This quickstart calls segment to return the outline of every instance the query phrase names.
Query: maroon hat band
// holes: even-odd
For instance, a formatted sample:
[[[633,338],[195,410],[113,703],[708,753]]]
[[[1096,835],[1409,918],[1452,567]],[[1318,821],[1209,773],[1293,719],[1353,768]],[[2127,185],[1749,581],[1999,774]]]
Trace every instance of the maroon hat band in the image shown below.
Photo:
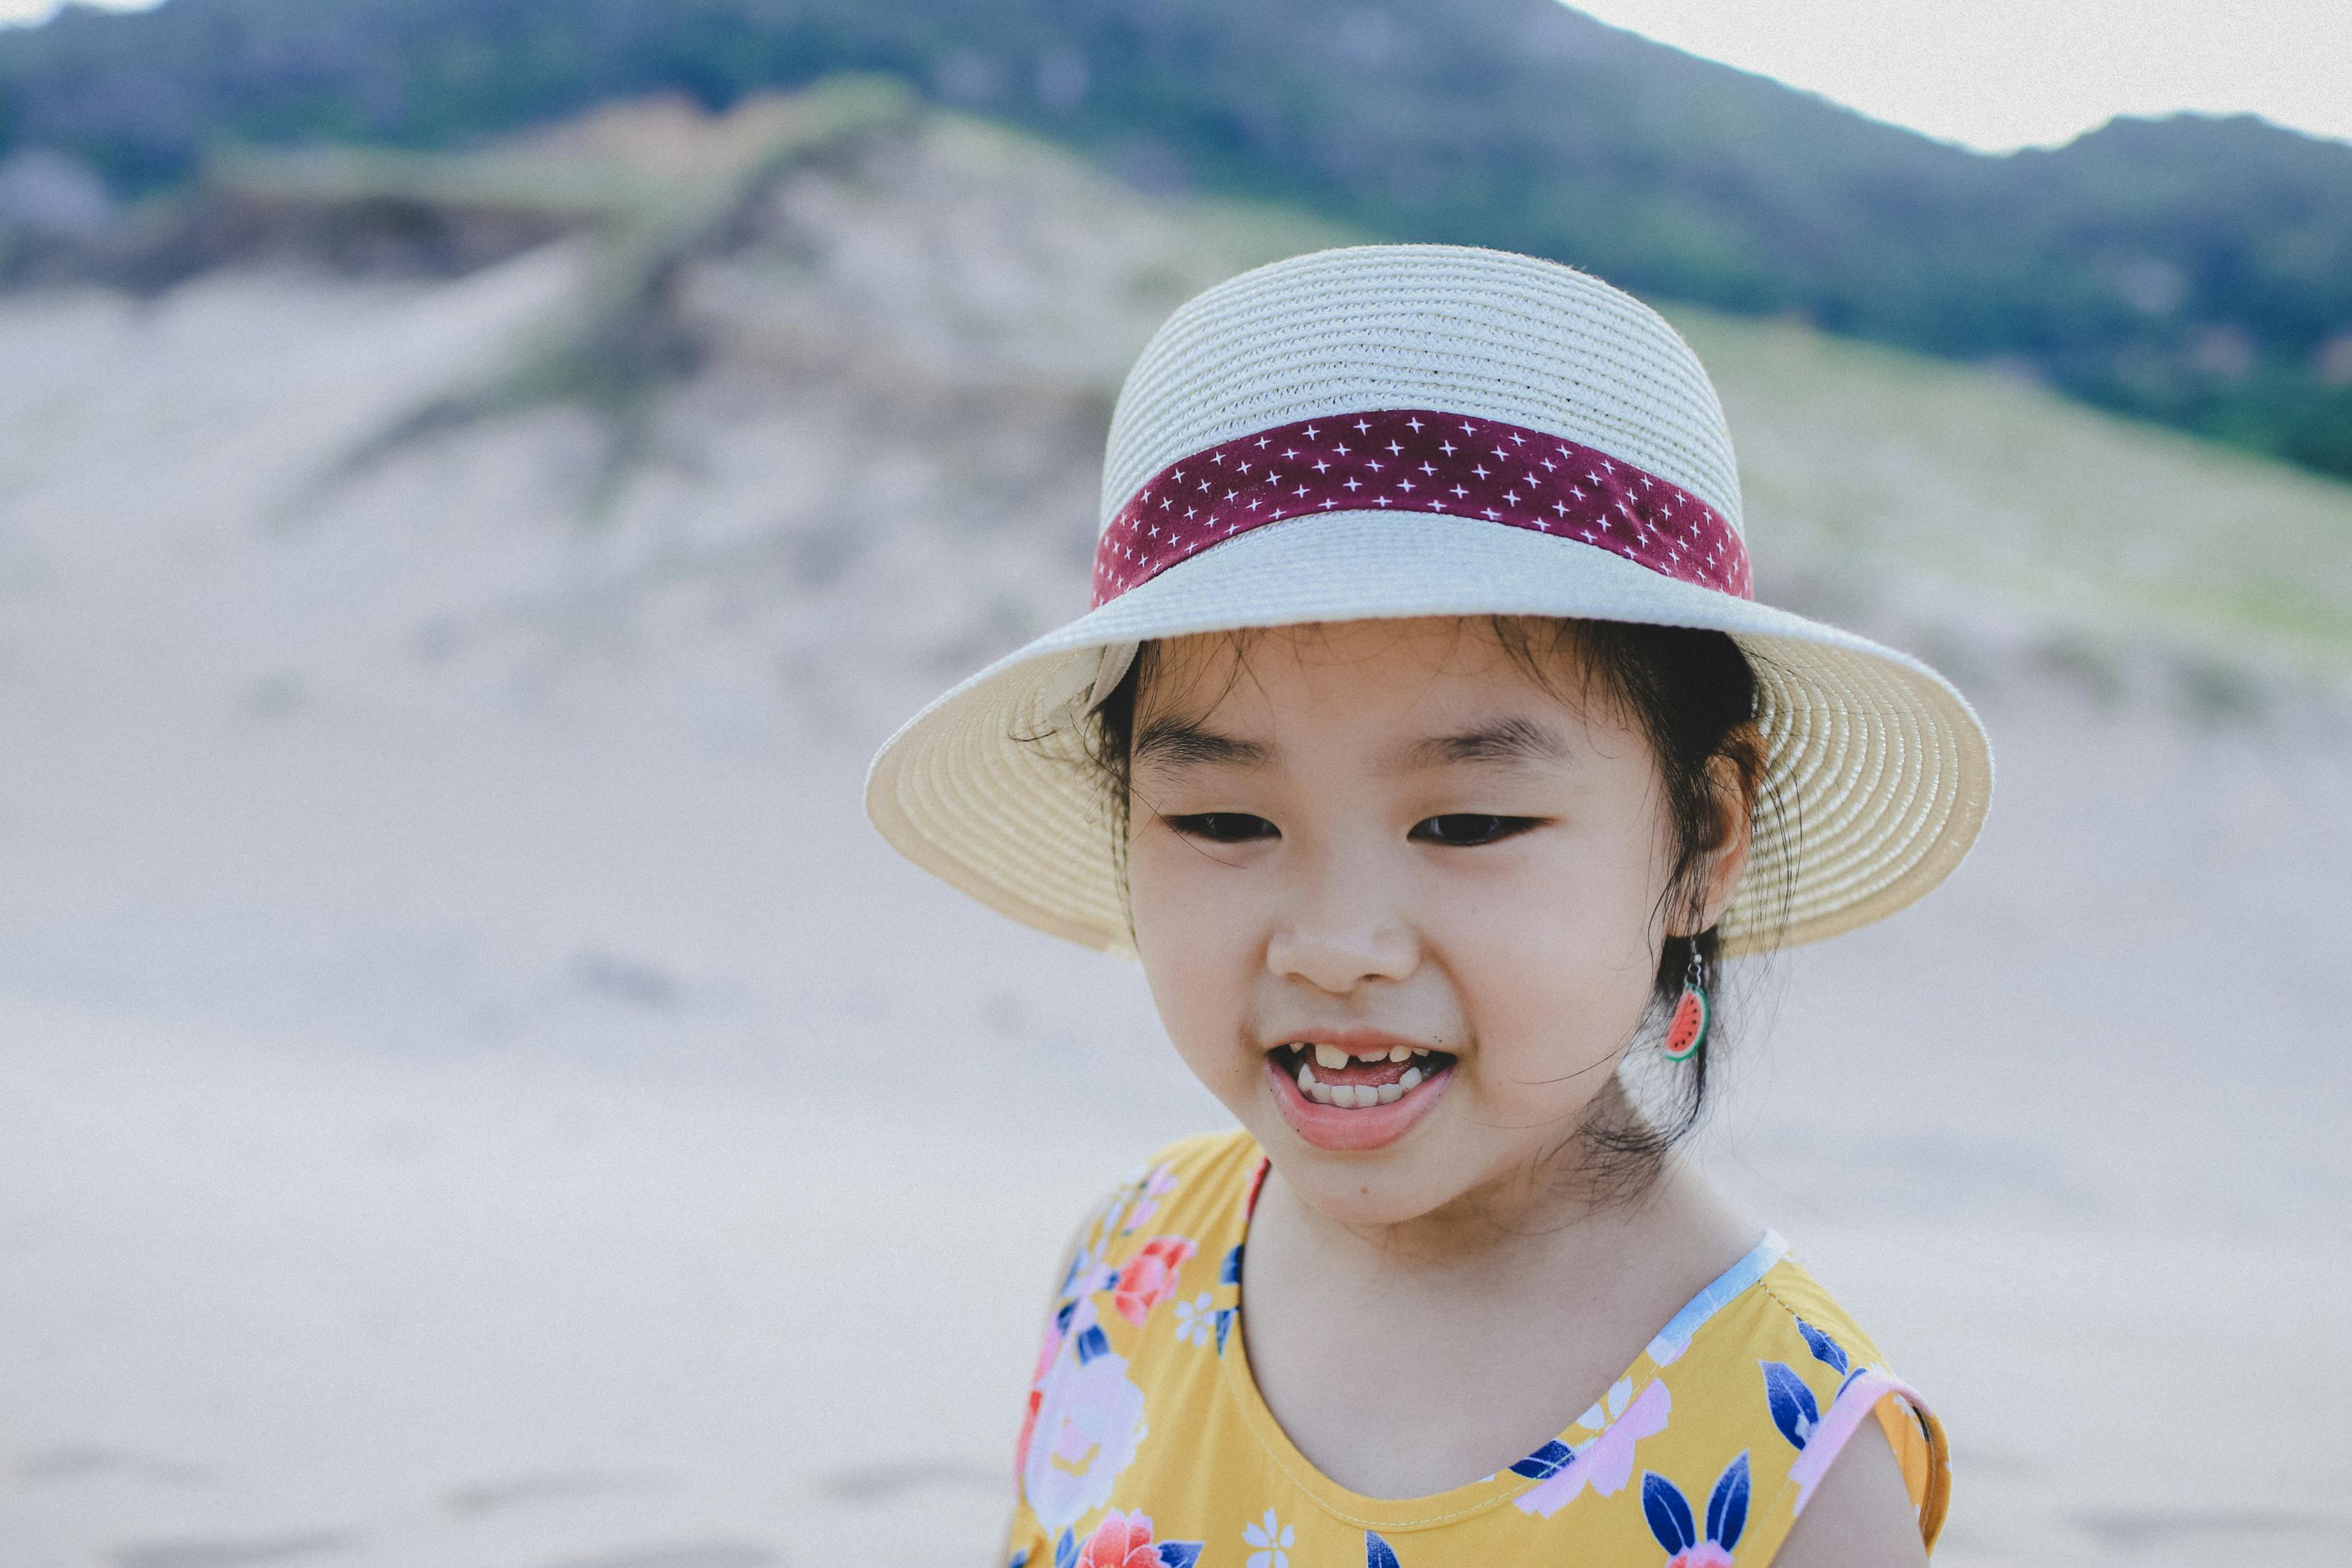
[[[1099,538],[1093,581],[1093,605],[1097,607],[1202,550],[1265,524],[1318,512],[1369,510],[1445,513],[1538,531],[1605,549],[1666,577],[1750,599],[1753,575],[1739,535],[1716,510],[1678,486],[1588,447],[1521,426],[1441,412],[1404,409],[1367,412],[1271,427],[1192,455],[1160,470],[1126,502]]]

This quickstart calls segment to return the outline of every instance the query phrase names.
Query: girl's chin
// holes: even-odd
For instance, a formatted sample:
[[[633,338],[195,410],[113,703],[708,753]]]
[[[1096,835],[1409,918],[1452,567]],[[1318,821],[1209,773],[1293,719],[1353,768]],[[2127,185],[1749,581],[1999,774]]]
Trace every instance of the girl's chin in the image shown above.
[[[1267,1089],[1280,1119],[1299,1140],[1315,1148],[1334,1152],[1364,1152],[1383,1150],[1405,1137],[1435,1106],[1454,1080],[1454,1063],[1433,1072],[1392,1101],[1352,1108],[1325,1103],[1307,1098],[1294,1077],[1283,1070],[1278,1056],[1268,1056],[1265,1070]]]

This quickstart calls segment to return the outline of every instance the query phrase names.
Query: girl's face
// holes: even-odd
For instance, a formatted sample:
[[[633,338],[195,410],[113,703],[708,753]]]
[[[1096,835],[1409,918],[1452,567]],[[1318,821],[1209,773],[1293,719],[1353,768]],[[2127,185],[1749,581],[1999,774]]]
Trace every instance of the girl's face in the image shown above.
[[[1164,1023],[1185,1062],[1254,1134],[1299,1194],[1335,1220],[1384,1226],[1424,1217],[1528,1175],[1605,1092],[1645,1010],[1659,959],[1674,845],[1650,742],[1612,703],[1575,701],[1587,684],[1570,668],[1549,691],[1511,658],[1483,619],[1360,621],[1256,633],[1237,654],[1230,638],[1202,636],[1167,643],[1134,713],[1129,880],[1140,958]],[[1717,857],[1709,920],[1738,874],[1737,853]]]

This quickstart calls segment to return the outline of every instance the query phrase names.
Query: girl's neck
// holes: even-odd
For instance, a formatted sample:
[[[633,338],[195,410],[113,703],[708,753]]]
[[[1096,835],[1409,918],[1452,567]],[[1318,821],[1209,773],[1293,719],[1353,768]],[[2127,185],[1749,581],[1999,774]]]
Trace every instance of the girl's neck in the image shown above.
[[[1283,1181],[1278,1170],[1269,1172],[1253,1232],[1263,1231],[1269,1217],[1285,1247],[1327,1270],[1378,1276],[1393,1284],[1411,1279],[1440,1289],[1449,1282],[1488,1285],[1501,1279],[1604,1268],[1643,1247],[1672,1237],[1692,1237],[1704,1250],[1720,1250],[1720,1238],[1741,1236],[1738,1251],[1753,1241],[1750,1230],[1695,1171],[1669,1160],[1630,1192],[1623,1184],[1563,1178],[1558,1171],[1515,1171],[1413,1220],[1378,1226],[1336,1220],[1315,1208]]]

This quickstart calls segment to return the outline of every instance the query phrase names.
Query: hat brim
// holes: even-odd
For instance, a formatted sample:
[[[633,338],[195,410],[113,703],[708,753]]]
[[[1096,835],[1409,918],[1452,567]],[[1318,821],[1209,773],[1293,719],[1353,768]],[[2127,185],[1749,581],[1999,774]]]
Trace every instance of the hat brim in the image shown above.
[[[923,709],[880,748],[867,774],[866,807],[877,830],[908,858],[990,906],[1040,931],[1127,957],[1133,947],[1102,785],[1079,741],[1106,649],[1194,633],[1322,622],[1434,616],[1521,615],[1687,626],[1731,634],[1757,668],[1768,769],[1747,870],[1719,927],[1726,956],[1820,940],[1877,920],[1910,903],[1947,877],[1972,845],[1990,801],[1991,757],[1984,731],[1960,693],[1924,663],[1829,625],[1664,576],[1595,545],[1448,515],[1337,511],[1260,527],[1205,551],[990,666]]]

